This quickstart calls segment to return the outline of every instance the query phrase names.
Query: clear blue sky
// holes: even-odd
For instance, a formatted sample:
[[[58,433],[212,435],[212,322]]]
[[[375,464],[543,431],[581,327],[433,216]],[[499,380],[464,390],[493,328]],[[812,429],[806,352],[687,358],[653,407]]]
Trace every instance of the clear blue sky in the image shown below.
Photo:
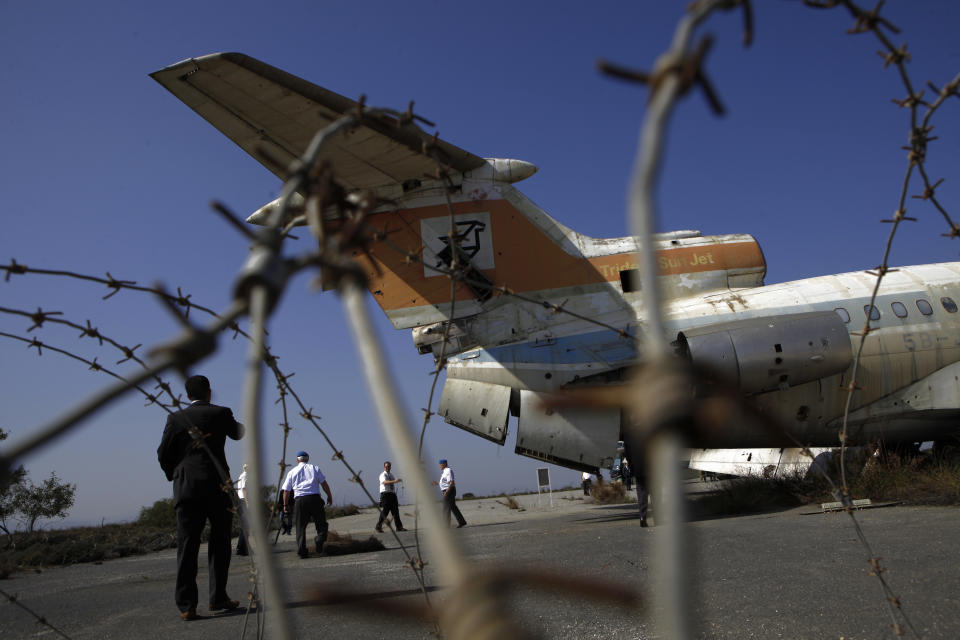
[[[646,70],[667,46],[685,2],[409,3],[238,2],[62,3],[4,1],[0,3],[0,115],[1,262],[80,272],[179,287],[200,304],[222,310],[246,253],[246,242],[206,206],[215,197],[244,215],[277,196],[280,185],[274,177],[147,76],[181,59],[219,51],[240,51],[349,97],[367,94],[370,105],[402,108],[414,98],[417,112],[435,121],[442,138],[482,156],[523,158],[541,169],[520,188],[554,217],[581,232],[598,237],[625,236],[625,194],[647,91],[599,76],[594,65],[599,57]],[[699,93],[687,97],[672,119],[660,190],[661,228],[755,234],[765,252],[770,283],[878,265],[888,227],[904,174],[907,113],[890,103],[905,93],[894,70],[884,70],[871,35],[845,35],[852,22],[841,10],[815,11],[795,2],[755,2],[755,44],[742,48],[740,14],[717,15],[705,28],[717,37],[706,68],[729,114],[714,118]],[[353,464],[373,479],[389,454],[378,430],[337,296],[313,292],[305,275],[293,281],[271,321],[271,346],[297,389]],[[69,523],[132,520],[140,507],[171,494],[154,455],[166,416],[133,395],[88,420],[74,433],[23,461],[37,483],[52,471],[80,487]],[[175,335],[176,328],[161,305],[144,295],[125,291],[103,302],[106,291],[93,284],[28,274],[0,283],[0,306],[61,311],[74,323],[89,320],[105,334],[142,351]],[[0,337],[0,425],[16,439],[112,382],[79,363]],[[450,459],[462,491],[487,492],[535,488],[535,461],[513,455],[515,423],[503,449],[434,420],[428,430],[428,470],[440,455]],[[942,86],[960,71],[960,4],[945,0],[922,3],[889,2],[885,12],[903,31],[893,41],[910,43],[912,79]],[[956,261],[960,245],[940,236],[946,225],[930,207],[911,199],[909,212],[921,221],[903,228],[893,251],[893,264]],[[395,331],[377,311],[379,329],[415,424],[426,401],[433,362],[416,354],[408,331]],[[954,216],[960,214],[957,180],[960,101],[954,100],[940,113],[928,163],[932,175],[948,179],[938,194]],[[224,337],[218,354],[199,367],[214,383],[214,401],[240,409],[245,343]],[[310,426],[294,417],[290,449],[308,449],[330,478],[337,501],[360,502],[362,496]],[[114,367],[120,355],[55,325],[29,334]],[[267,400],[268,464],[280,460],[280,419],[271,390]],[[26,336],[29,321],[0,313],[0,331]],[[578,481],[576,472],[553,467],[554,487]],[[227,447],[234,476],[242,462],[241,444]]]

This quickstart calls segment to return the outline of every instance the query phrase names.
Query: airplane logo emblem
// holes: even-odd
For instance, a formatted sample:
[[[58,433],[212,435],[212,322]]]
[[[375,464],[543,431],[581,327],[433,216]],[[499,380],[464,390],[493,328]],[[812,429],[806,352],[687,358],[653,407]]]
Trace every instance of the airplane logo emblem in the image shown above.
[[[481,212],[454,216],[455,242],[460,251],[469,259],[473,267],[479,270],[490,269],[494,267],[491,233],[490,216],[489,212]],[[449,241],[450,220],[448,216],[421,219],[421,237],[423,244],[424,276],[428,277],[441,275],[435,268],[443,268],[451,265],[453,253]]]

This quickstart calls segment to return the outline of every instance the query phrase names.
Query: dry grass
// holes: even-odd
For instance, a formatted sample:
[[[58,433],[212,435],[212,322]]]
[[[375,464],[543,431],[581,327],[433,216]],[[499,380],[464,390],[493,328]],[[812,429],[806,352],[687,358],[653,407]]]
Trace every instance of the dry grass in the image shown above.
[[[84,562],[96,562],[134,555],[138,555],[176,547],[176,533],[166,529],[147,527],[136,524],[115,524],[98,527],[77,527],[68,529],[36,532],[32,534],[18,533],[9,547],[0,552],[0,566],[8,573],[15,569],[21,570],[28,568],[74,564]]]
[[[360,510],[358,506],[353,504],[347,504],[345,505],[329,505],[325,507],[325,515],[328,520],[340,517],[356,515],[360,513]]]
[[[346,534],[339,534],[333,531],[330,531],[326,542],[323,548],[324,555],[334,556],[377,551],[385,549],[384,545],[376,538],[372,536],[365,539],[355,539],[351,536]]]
[[[593,483],[590,489],[590,496],[596,503],[603,504],[623,504],[635,502],[627,496],[625,486],[619,482],[610,482],[608,483]]]
[[[926,453],[909,459],[903,459],[893,456],[884,461],[872,460],[861,470],[847,468],[847,476],[852,498],[868,498],[876,502],[901,502],[912,505],[960,505],[960,458],[941,458]],[[724,481],[718,491],[691,499],[693,513],[700,516],[749,513],[834,501],[830,484],[817,473],[808,478],[801,477],[769,479],[751,478],[738,478]],[[835,479],[840,477],[837,469],[832,468],[827,471]]]
[[[717,491],[690,498],[691,512],[696,517],[753,513],[793,507],[832,499],[826,483],[800,478],[785,478],[769,479],[749,477],[724,480]]]
[[[102,561],[134,555],[139,555],[177,547],[175,516],[170,499],[144,509],[139,522],[107,525],[96,527],[78,527],[35,532],[31,534],[17,533],[12,539],[6,537],[2,540],[3,548],[0,552],[0,580],[14,572],[43,567]],[[385,547],[373,537],[366,540],[357,540],[331,532],[325,550],[331,556],[380,550]],[[350,504],[326,507],[327,520],[359,513],[358,506]],[[239,520],[234,518],[233,536],[239,535]],[[204,541],[208,533],[209,526],[204,530]]]
[[[893,457],[883,462],[873,461],[866,466],[863,472],[850,480],[851,491],[853,498],[869,498],[875,501],[899,501],[916,505],[960,505],[960,463],[955,459],[938,459],[931,455],[925,455],[906,460]]]

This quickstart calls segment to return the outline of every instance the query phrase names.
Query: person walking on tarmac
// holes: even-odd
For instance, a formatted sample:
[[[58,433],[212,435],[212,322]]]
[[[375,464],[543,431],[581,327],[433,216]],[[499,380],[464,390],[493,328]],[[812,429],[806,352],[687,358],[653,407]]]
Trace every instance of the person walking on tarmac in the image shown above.
[[[388,515],[393,515],[396,531],[406,531],[401,522],[398,505],[398,500],[396,492],[396,484],[403,481],[396,478],[391,472],[391,461],[384,461],[384,471],[379,475],[380,493],[380,514],[378,522],[375,528],[378,533],[383,533],[382,525]]]
[[[450,523],[450,516],[452,512],[458,523],[458,528],[464,527],[467,523],[456,504],[455,505],[456,489],[453,470],[448,465],[446,459],[440,459],[439,464],[442,472],[440,481],[433,481],[433,484],[439,486],[442,493],[443,501],[443,512],[448,528]]]
[[[229,408],[211,404],[212,391],[207,377],[195,374],[185,381],[185,389],[191,405],[169,415],[157,453],[159,462],[168,480],[173,482],[173,495],[177,521],[177,568],[175,598],[182,620],[191,621],[201,618],[196,611],[199,597],[196,580],[198,569],[198,555],[205,522],[210,521],[210,531],[208,544],[209,606],[210,611],[237,609],[240,601],[230,599],[226,592],[231,556],[231,528],[233,516],[231,496],[221,488],[230,475],[224,449],[226,437],[238,441],[244,433],[243,425],[237,422]],[[203,447],[195,446],[198,440],[204,443]]]
[[[297,453],[298,465],[289,471],[282,485],[284,512],[289,513],[292,508],[298,553],[301,559],[309,558],[309,553],[306,544],[306,528],[312,519],[317,532],[315,539],[315,551],[320,554],[327,537],[328,527],[325,516],[324,503],[318,491],[322,487],[327,497],[327,504],[333,504],[331,491],[320,468],[309,463],[309,454],[303,450]]]

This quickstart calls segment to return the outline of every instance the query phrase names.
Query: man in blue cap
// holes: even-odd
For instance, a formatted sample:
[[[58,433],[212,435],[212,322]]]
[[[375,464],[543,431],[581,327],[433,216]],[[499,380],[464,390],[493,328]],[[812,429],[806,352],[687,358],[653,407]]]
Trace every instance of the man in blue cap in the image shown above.
[[[458,528],[464,527],[467,523],[456,504],[455,505],[456,490],[453,471],[448,465],[446,459],[440,459],[439,462],[442,472],[440,481],[433,481],[434,486],[438,484],[442,493],[443,503],[443,514],[449,528],[451,512],[458,522]]]
[[[319,467],[309,464],[309,454],[303,450],[297,453],[298,465],[289,471],[282,486],[284,513],[290,513],[292,504],[293,519],[296,532],[298,555],[303,559],[309,557],[305,539],[307,526],[312,519],[317,532],[315,539],[316,552],[320,554],[327,537],[328,527],[325,517],[324,501],[319,494],[319,489],[322,487],[327,497],[327,503],[332,504],[332,494],[323,474]]]

